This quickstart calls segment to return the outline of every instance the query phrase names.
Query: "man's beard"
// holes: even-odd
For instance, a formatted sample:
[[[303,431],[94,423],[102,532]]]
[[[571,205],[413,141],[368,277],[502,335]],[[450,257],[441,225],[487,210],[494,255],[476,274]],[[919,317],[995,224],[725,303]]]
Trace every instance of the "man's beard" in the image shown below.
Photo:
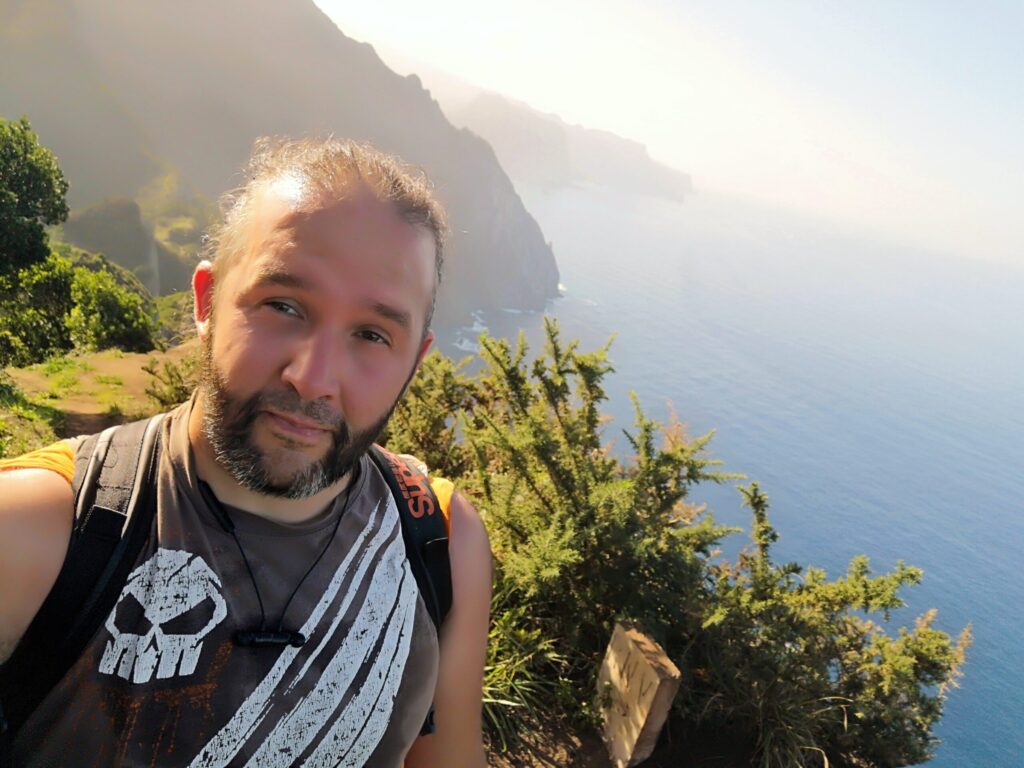
[[[370,428],[353,434],[342,416],[334,412],[322,401],[304,402],[294,389],[286,386],[280,390],[261,390],[243,400],[230,393],[224,378],[216,368],[212,356],[212,336],[207,336],[202,345],[200,387],[203,397],[203,435],[212,449],[217,462],[243,487],[261,494],[283,498],[298,499],[312,496],[340,480],[353,468],[383,430],[398,401]],[[272,470],[272,458],[256,446],[253,440],[253,428],[256,418],[268,408],[279,414],[293,414],[321,425],[331,436],[331,444],[325,455],[284,477],[275,476]],[[300,453],[298,444],[293,444],[296,453]]]

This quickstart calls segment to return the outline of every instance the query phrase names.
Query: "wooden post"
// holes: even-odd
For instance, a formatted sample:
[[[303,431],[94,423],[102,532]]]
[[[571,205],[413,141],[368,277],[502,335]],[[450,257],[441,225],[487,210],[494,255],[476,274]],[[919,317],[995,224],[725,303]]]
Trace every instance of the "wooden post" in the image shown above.
[[[618,768],[626,768],[637,765],[651,755],[680,683],[680,672],[657,642],[637,629],[616,624],[598,678],[598,699],[602,704],[604,726],[603,735],[613,763]]]

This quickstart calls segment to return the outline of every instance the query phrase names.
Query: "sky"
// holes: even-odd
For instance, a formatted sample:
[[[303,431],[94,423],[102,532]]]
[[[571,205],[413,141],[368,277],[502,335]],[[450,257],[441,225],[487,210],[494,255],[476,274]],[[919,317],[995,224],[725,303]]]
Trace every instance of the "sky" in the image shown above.
[[[373,44],[386,63],[404,74],[423,64],[425,85],[430,86],[428,67],[556,114],[568,122],[607,130],[645,144],[654,158],[692,174],[696,189],[741,197],[834,220],[863,231],[947,254],[1024,265],[1024,14],[1024,3],[987,0],[972,3],[932,0],[829,2],[810,0],[675,0],[525,0],[504,4],[456,0],[387,0],[371,3],[316,0],[346,35]]]

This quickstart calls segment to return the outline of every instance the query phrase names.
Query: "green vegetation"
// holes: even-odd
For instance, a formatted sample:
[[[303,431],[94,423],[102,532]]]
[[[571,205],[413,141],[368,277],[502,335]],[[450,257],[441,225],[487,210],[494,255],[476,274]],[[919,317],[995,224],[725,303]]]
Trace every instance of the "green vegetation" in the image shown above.
[[[187,400],[198,382],[199,362],[196,356],[185,357],[178,365],[168,359],[161,368],[158,360],[152,357],[142,369],[151,379],[145,390],[147,396],[156,403],[160,409],[169,409]]]
[[[28,451],[54,442],[63,425],[64,415],[57,409],[31,401],[20,391],[6,372],[0,370],[0,458],[19,455]]]
[[[184,183],[174,168],[165,166],[161,175],[154,178],[139,190],[136,196],[143,219],[151,229],[158,246],[158,263],[162,293],[188,289],[192,272],[201,255],[204,233],[216,218],[217,210],[213,203]]]
[[[139,277],[128,269],[112,261],[104,254],[87,251],[64,242],[55,241],[51,244],[53,252],[69,260],[74,267],[87,269],[94,272],[106,272],[111,276],[118,286],[129,292],[137,294],[142,300],[148,314],[156,313],[155,302]]]
[[[54,155],[46,148],[41,146],[26,117],[11,122],[0,117],[0,272],[11,272],[45,260],[49,253],[44,226],[58,224],[66,218],[68,209],[65,199],[68,187]]]
[[[94,370],[94,367],[88,363],[66,355],[60,355],[48,359],[39,366],[41,371],[48,376],[54,376],[69,373],[74,374],[78,372],[88,372]]]
[[[162,344],[169,346],[176,345],[193,336],[195,332],[193,313],[193,300],[191,291],[180,291],[156,298],[158,330],[158,336]]]
[[[26,266],[11,274],[0,275],[0,366],[30,364],[70,350],[74,344],[65,321],[72,308],[71,288],[75,273],[70,261],[51,253],[44,261]]]
[[[125,271],[107,263],[100,256],[90,255],[81,267],[55,252],[43,261],[23,268],[12,274],[0,275],[0,366],[23,366],[65,353],[74,348],[95,349],[118,347],[128,351],[148,351],[154,347],[157,326],[153,318],[153,302],[135,278]]]
[[[140,296],[121,287],[107,271],[76,270],[71,289],[73,305],[66,319],[67,328],[76,347],[91,350],[117,347],[127,351],[143,352],[154,348],[155,323],[147,312]]]
[[[920,581],[921,570],[899,563],[893,572],[873,575],[866,557],[855,558],[845,574],[831,581],[821,569],[773,562],[770,551],[778,536],[768,520],[768,499],[756,483],[738,488],[752,516],[752,545],[732,561],[718,555],[718,544],[734,533],[689,499],[697,484],[734,481],[707,452],[711,435],[690,437],[677,421],[663,426],[648,418],[635,401],[635,421],[626,436],[633,457],[620,459],[606,442],[603,379],[612,371],[606,347],[589,353],[561,340],[555,321],[548,321],[545,353],[530,360],[525,343],[481,338],[481,369],[469,376],[464,365],[432,353],[394,413],[386,440],[391,448],[418,455],[437,473],[451,478],[478,503],[487,525],[496,561],[495,599],[485,682],[485,715],[493,746],[507,749],[524,730],[567,717],[578,725],[596,722],[596,672],[616,620],[637,623],[660,642],[685,675],[673,716],[690,732],[748,743],[751,763],[761,766],[897,766],[927,760],[936,744],[932,732],[948,689],[956,683],[971,636],[967,628],[955,639],[935,628],[933,611],[908,628],[887,631],[890,613],[904,604],[899,591]],[[117,375],[99,374],[69,351],[110,347],[147,352],[154,345],[154,303],[135,275],[61,243],[48,250],[43,225],[63,219],[66,185],[51,154],[40,148],[25,120],[0,123],[0,366],[39,364],[44,380],[36,395],[49,401],[84,394],[105,405],[104,418],[118,420],[138,416]],[[7,373],[0,372],[0,457],[50,443],[63,428],[62,411],[26,397]],[[150,360],[142,369],[153,378],[145,392],[162,409],[186,400],[197,380],[195,356],[177,362]],[[173,179],[155,187],[143,208],[169,241],[186,248],[203,213],[201,201],[177,211],[164,203]],[[161,317],[179,329],[187,320],[189,300],[180,294],[158,302]]]
[[[586,353],[560,339],[556,324],[549,320],[546,352],[530,361],[522,338],[517,345],[485,337],[481,341],[482,370],[469,377],[461,366],[437,354],[430,355],[394,415],[388,441],[391,448],[420,455],[438,473],[452,478],[476,501],[486,521],[496,561],[496,601],[486,680],[486,718],[494,746],[513,744],[516,733],[567,714],[579,723],[595,721],[596,672],[615,621],[636,622],[658,639],[685,675],[673,716],[690,732],[749,744],[751,763],[761,766],[897,766],[926,760],[936,744],[931,730],[941,714],[943,698],[958,676],[971,635],[968,628],[955,640],[933,627],[934,613],[927,613],[912,628],[886,632],[890,612],[904,604],[899,589],[920,581],[921,571],[901,564],[891,573],[872,576],[866,558],[855,558],[846,574],[830,582],[822,570],[772,562],[771,546],[778,536],[767,520],[768,499],[756,484],[739,488],[753,516],[753,546],[732,562],[717,555],[717,544],[733,533],[688,499],[697,483],[729,481],[706,452],[710,434],[691,439],[677,422],[664,427],[647,418],[636,403],[634,428],[626,435],[634,457],[621,461],[605,442],[602,380],[611,370],[605,349]]]
[[[129,198],[107,198],[88,208],[73,211],[61,230],[61,237],[88,251],[101,252],[112,262],[128,270],[143,283],[153,295],[187,288],[201,245],[201,235],[206,219],[180,215],[157,215],[155,220],[145,219],[139,203]],[[164,202],[175,212],[186,203],[177,204],[173,200]]]
[[[98,255],[84,253],[65,244],[56,244],[51,252],[43,224],[57,224],[68,215],[64,197],[68,188],[52,153],[40,145],[26,118],[13,122],[0,120],[0,366],[24,366],[73,349],[98,349],[115,346],[132,351],[146,351],[154,347],[155,310],[151,298],[137,278]]]

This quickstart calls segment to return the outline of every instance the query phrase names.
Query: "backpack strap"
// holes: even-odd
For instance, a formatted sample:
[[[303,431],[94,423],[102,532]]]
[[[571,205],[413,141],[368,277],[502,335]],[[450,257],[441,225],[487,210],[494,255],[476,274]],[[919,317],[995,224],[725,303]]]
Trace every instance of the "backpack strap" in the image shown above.
[[[368,452],[389,486],[398,508],[408,559],[434,625],[438,632],[451,607],[452,592],[447,530],[439,503],[425,475],[402,458],[374,444]]]
[[[425,474],[404,459],[374,444],[368,453],[386,481],[398,508],[403,537],[410,566],[438,635],[452,604],[452,584],[448,545],[448,531],[439,503]],[[420,735],[434,733],[434,706],[432,704]]]
[[[75,473],[72,485],[75,496],[75,519],[68,551],[54,586],[7,662],[0,669],[0,692],[9,740],[74,663],[115,603],[137,555],[148,536],[156,505],[154,474],[158,461],[162,416],[110,429],[86,439],[77,448]]]

